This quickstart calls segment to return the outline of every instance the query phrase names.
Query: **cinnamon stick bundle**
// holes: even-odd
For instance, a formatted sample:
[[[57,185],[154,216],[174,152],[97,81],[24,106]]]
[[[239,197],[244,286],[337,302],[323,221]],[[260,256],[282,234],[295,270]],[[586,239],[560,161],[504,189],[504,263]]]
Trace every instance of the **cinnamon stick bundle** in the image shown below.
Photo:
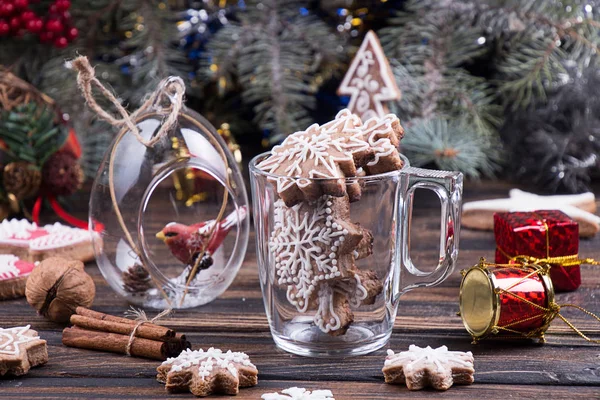
[[[64,328],[62,341],[65,346],[126,354],[128,345],[130,355],[140,357],[162,360],[179,355],[184,350],[192,346],[186,339],[185,335],[177,333],[172,329],[146,322],[138,326],[132,339],[131,334],[137,325],[137,321],[98,312],[82,307],[78,307],[70,320],[74,327]]]

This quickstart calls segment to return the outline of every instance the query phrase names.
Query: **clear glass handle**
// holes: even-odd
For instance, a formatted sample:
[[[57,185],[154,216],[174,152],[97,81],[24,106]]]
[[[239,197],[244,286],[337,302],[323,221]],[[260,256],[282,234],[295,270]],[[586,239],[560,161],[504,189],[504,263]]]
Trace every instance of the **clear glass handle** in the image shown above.
[[[410,167],[405,170],[408,176],[407,182],[401,189],[399,207],[400,251],[400,295],[414,288],[432,286],[439,284],[450,275],[454,268],[458,252],[462,198],[463,176],[461,172],[455,172],[423,169]],[[431,190],[437,194],[441,203],[441,226],[439,262],[435,269],[430,272],[424,272],[418,269],[412,262],[410,251],[410,233],[412,216],[414,192],[417,189],[426,189]]]

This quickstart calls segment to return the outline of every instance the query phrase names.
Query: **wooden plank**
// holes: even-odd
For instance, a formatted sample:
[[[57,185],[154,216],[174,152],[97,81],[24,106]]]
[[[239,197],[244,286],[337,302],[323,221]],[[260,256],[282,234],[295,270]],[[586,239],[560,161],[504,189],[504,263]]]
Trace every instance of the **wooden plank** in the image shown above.
[[[553,398],[600,398],[600,347],[589,344],[577,336],[561,321],[555,321],[549,331],[547,345],[539,345],[531,341],[506,342],[485,341],[473,346],[457,314],[458,304],[459,269],[471,266],[483,255],[493,260],[494,246],[493,233],[463,230],[457,270],[437,288],[417,289],[402,296],[394,331],[388,347],[400,352],[412,344],[436,347],[444,344],[453,350],[472,351],[475,357],[476,385],[456,387],[442,395],[446,398],[468,398],[487,399],[508,397],[537,398],[551,392]],[[208,305],[190,310],[177,310],[166,324],[187,333],[195,348],[212,346],[247,352],[260,370],[260,387],[244,390],[237,398],[259,398],[262,393],[294,386],[333,389],[337,399],[436,398],[442,394],[429,391],[411,393],[404,388],[384,384],[381,369],[385,355],[385,349],[363,357],[340,359],[319,359],[294,356],[277,349],[271,337],[260,294],[254,239],[252,235],[244,263],[231,287],[218,299]],[[15,398],[76,398],[98,396],[109,398],[166,398],[164,388],[153,379],[158,362],[111,354],[63,347],[61,343],[62,326],[45,320],[35,314],[23,299],[0,302],[0,326],[13,326],[31,323],[49,343],[50,362],[45,366],[33,369],[25,378],[0,378],[0,397]],[[420,192],[413,222],[413,258],[419,266],[433,265],[437,259],[438,199],[433,195]],[[583,266],[583,286],[575,292],[557,294],[557,302],[578,304],[594,312],[600,312],[600,274],[597,266]],[[130,306],[109,288],[93,262],[86,267],[98,287],[94,309],[117,315],[122,313]],[[506,195],[510,186],[497,183],[483,183],[468,187],[464,197],[474,199]],[[600,338],[600,324],[581,313],[564,309],[565,313],[573,324]],[[600,237],[581,241],[581,255],[600,258]],[[176,398],[192,398],[189,394],[168,396]]]
[[[236,399],[242,400],[247,399],[258,400],[263,393],[270,393],[294,386],[304,387],[310,390],[319,389],[331,389],[337,400],[364,399],[374,400],[393,399],[464,399],[468,398],[479,399],[499,399],[504,398],[537,399],[551,395],[552,399],[597,399],[600,395],[599,387],[585,386],[572,387],[562,386],[486,385],[455,386],[444,393],[428,389],[410,392],[406,387],[379,383],[361,382],[353,383],[334,381],[312,382],[301,382],[294,380],[260,380],[257,387],[242,389]],[[69,378],[48,378],[44,379],[27,379],[20,382],[9,382],[1,387],[0,397],[19,399],[70,399],[86,397],[113,399],[123,398],[132,399],[193,399],[190,393],[167,394],[163,386],[151,378]]]

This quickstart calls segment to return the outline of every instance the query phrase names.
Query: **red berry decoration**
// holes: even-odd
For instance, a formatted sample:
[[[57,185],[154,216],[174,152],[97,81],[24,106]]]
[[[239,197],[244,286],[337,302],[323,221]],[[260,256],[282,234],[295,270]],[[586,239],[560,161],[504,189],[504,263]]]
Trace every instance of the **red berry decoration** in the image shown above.
[[[0,0],[0,36],[22,36],[28,31],[37,35],[41,43],[51,43],[58,48],[63,48],[78,37],[79,32],[76,28],[72,26],[71,17],[69,10],[71,6],[71,0],[56,0],[49,6],[48,10],[43,19],[38,16],[35,11],[29,8],[31,4],[38,3],[40,0]]]
[[[54,46],[57,48],[63,48],[67,47],[68,43],[68,41],[66,37],[58,37],[54,42]]]
[[[4,20],[0,20],[0,36],[5,36],[9,34],[11,29],[9,24]]]
[[[66,11],[70,9],[71,5],[71,1],[69,0],[57,0],[55,3],[58,11]]]
[[[42,30],[43,26],[43,21],[39,18],[35,18],[26,22],[26,29],[33,33],[38,33]]]
[[[0,16],[2,16],[7,17],[12,15],[14,11],[14,5],[11,3],[3,3],[0,7]]]
[[[29,10],[25,10],[20,16],[22,21],[27,22],[33,20],[36,16],[36,15],[33,11]]]
[[[21,21],[20,17],[16,16],[11,18],[9,23],[12,31],[18,31],[21,27],[22,22]]]
[[[27,0],[14,0],[13,3],[15,8],[22,10],[27,8],[29,5],[29,1]]]
[[[46,22],[45,29],[51,32],[56,33],[60,33],[63,31],[64,27],[61,21],[57,19],[48,19]]]
[[[66,35],[69,40],[69,41],[73,41],[78,35],[78,29],[74,27],[72,27],[68,29]]]

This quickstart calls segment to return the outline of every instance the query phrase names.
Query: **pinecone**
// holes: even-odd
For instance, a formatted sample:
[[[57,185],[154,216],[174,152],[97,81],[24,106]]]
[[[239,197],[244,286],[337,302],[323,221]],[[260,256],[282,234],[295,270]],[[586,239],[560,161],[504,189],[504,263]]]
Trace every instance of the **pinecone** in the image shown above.
[[[51,193],[57,196],[64,196],[72,194],[82,187],[84,179],[84,173],[76,157],[72,154],[68,152],[57,152],[50,157],[44,165],[42,170],[43,182],[43,187],[46,192]]]
[[[128,268],[128,270],[122,273],[123,287],[126,291],[135,295],[142,295],[149,289],[153,287],[151,279],[146,269],[141,265],[141,264],[137,263],[132,266]]]
[[[38,192],[41,182],[41,172],[34,164],[24,161],[16,161],[8,164],[4,167],[3,178],[4,187],[7,192],[11,193],[19,200],[26,199],[35,196]]]

